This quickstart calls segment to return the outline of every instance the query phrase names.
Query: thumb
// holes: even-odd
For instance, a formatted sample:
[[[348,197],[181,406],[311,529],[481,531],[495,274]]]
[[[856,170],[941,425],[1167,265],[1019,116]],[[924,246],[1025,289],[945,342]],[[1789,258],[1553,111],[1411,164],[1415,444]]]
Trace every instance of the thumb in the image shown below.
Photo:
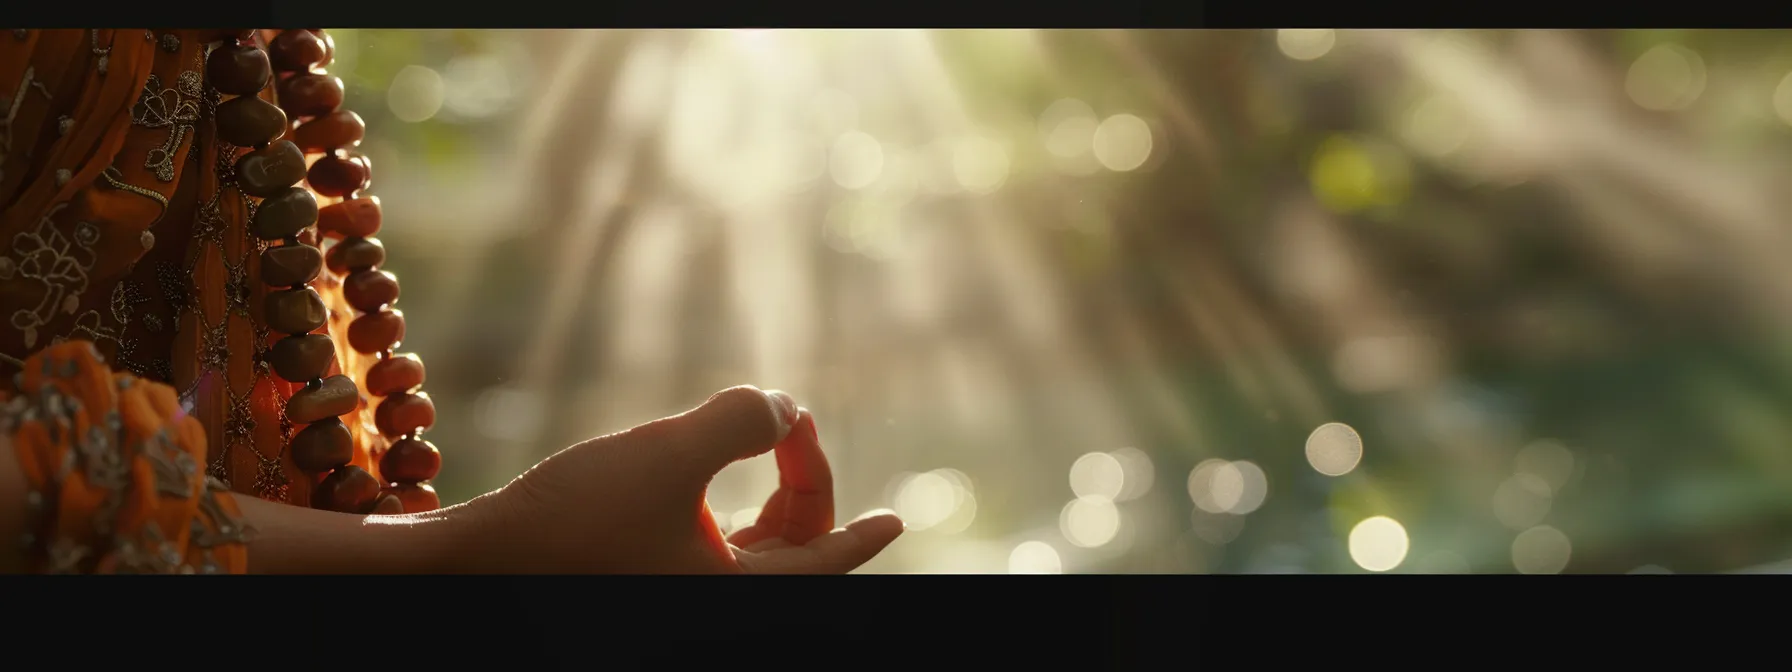
[[[798,414],[796,402],[782,391],[764,391],[752,386],[737,386],[714,394],[700,406],[682,414],[637,427],[653,437],[658,449],[676,454],[681,462],[698,472],[705,481],[733,462],[768,452],[790,432]]]

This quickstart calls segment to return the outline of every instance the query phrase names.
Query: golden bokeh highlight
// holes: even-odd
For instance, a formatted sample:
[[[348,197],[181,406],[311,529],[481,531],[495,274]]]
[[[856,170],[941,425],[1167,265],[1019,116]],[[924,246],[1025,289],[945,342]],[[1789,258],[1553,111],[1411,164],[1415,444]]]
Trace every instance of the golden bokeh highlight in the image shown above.
[[[937,469],[925,473],[900,475],[894,490],[892,508],[905,522],[909,529],[918,531],[929,530],[944,533],[956,533],[969,526],[976,513],[976,502],[970,479],[961,472],[949,469]]]
[[[1519,473],[1532,475],[1542,480],[1553,490],[1559,490],[1567,485],[1573,477],[1576,469],[1576,462],[1573,452],[1559,441],[1545,439],[1533,442],[1521,449],[1515,457],[1515,470]]]
[[[1638,106],[1655,111],[1669,111],[1685,109],[1697,100],[1705,89],[1707,74],[1703,60],[1698,53],[1677,44],[1661,44],[1650,49],[1638,57],[1629,68],[1625,81],[1625,91]]]
[[[1200,463],[1191,471],[1187,482],[1189,495],[1197,508],[1208,513],[1245,515],[1253,512],[1265,502],[1268,490],[1267,477],[1261,468],[1249,461],[1230,461],[1219,459],[1209,459]]]
[[[1037,541],[1027,541],[1016,546],[1010,554],[1008,562],[1008,571],[1012,574],[1061,574],[1063,570],[1062,561],[1057,551],[1048,543]]]
[[[981,195],[992,193],[1001,187],[1008,177],[1010,166],[1010,159],[1002,144],[986,137],[974,136],[960,141],[954,149],[952,167],[957,182],[968,192]]]
[[[829,173],[836,184],[845,189],[853,190],[865,188],[876,181],[882,172],[884,164],[884,152],[882,144],[875,137],[860,131],[848,131],[839,135],[832,144],[829,159]]]
[[[1519,473],[1503,481],[1495,490],[1492,507],[1495,515],[1501,523],[1514,530],[1523,530],[1539,525],[1547,516],[1553,503],[1553,492],[1548,483],[1538,476],[1526,473]]]
[[[1305,456],[1310,466],[1321,474],[1334,477],[1348,474],[1357,467],[1363,457],[1363,442],[1358,432],[1349,425],[1337,421],[1320,425],[1310,433],[1305,443]]]
[[[1110,454],[1121,465],[1123,476],[1121,491],[1115,496],[1115,501],[1130,501],[1143,496],[1151,490],[1155,477],[1155,466],[1150,456],[1143,451],[1132,447],[1127,447],[1115,451]]]
[[[1080,497],[1066,504],[1060,515],[1060,530],[1065,539],[1077,546],[1085,548],[1094,548],[1102,546],[1114,540],[1120,531],[1121,518],[1117,507],[1111,500],[1099,497]]]
[[[1069,473],[1069,479],[1072,492],[1078,497],[1093,497],[1116,501],[1125,488],[1126,482],[1125,468],[1118,458],[1111,454],[1103,452],[1092,452],[1079,457],[1073,464]]]
[[[1566,568],[1572,556],[1572,544],[1566,534],[1551,526],[1536,526],[1519,533],[1511,543],[1511,557],[1514,568],[1521,574],[1541,575],[1558,574]]]
[[[445,96],[445,83],[441,75],[433,69],[417,65],[411,65],[403,68],[395,75],[387,88],[387,105],[393,116],[401,121],[415,123],[426,121],[434,117],[443,107]]]
[[[1398,522],[1386,516],[1375,516],[1361,521],[1353,527],[1348,536],[1348,548],[1351,559],[1360,567],[1371,572],[1385,572],[1395,569],[1405,560],[1410,544],[1405,528]]]
[[[1116,172],[1126,172],[1134,170],[1145,164],[1151,155],[1154,143],[1152,129],[1145,120],[1130,114],[1117,114],[1104,119],[1096,128],[1092,139],[1094,155],[1103,167]]]
[[[1276,31],[1276,42],[1280,51],[1289,58],[1302,61],[1311,61],[1322,57],[1331,52],[1335,46],[1337,38],[1336,30],[1331,29],[1281,29]]]

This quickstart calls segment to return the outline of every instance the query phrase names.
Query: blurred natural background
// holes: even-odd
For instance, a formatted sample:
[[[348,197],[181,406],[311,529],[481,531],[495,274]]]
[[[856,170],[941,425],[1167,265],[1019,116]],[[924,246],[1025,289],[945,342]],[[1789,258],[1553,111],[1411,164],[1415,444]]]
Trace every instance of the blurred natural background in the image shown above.
[[[717,389],[742,382],[787,390],[814,412],[837,479],[841,514],[892,506],[912,530],[864,572],[1513,573],[1772,571],[1792,550],[1792,139],[1792,33],[1769,31],[779,31],[420,31],[332,30],[351,108],[366,118],[393,270],[404,279],[410,350],[424,356],[442,418],[431,436],[448,457],[437,485],[448,503],[478,495],[567,444],[691,407]],[[732,467],[710,493],[725,526],[749,519],[777,481],[770,458]]]

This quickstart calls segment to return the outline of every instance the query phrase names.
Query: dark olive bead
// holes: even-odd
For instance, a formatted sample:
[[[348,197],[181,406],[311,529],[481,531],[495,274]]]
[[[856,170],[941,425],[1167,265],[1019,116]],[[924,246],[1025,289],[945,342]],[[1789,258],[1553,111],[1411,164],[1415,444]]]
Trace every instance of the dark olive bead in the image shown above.
[[[380,200],[377,196],[362,196],[341,201],[326,207],[319,213],[318,224],[320,232],[337,237],[353,237],[370,238],[379,231],[383,218]]]
[[[289,451],[296,466],[303,471],[314,474],[324,473],[350,463],[354,456],[354,449],[352,435],[348,427],[338,418],[329,418],[309,424],[295,434],[289,445]]]
[[[240,147],[257,147],[280,138],[286,131],[288,120],[285,112],[273,104],[252,95],[243,95],[224,102],[216,106],[215,121],[218,138],[228,144]]]
[[[295,423],[313,423],[329,418],[334,418],[355,411],[360,405],[359,391],[352,379],[342,374],[323,379],[315,386],[309,385],[295,393],[286,403],[286,414],[289,420]]]
[[[370,515],[400,515],[405,513],[404,508],[403,500],[393,494],[382,492],[371,510]]]
[[[395,347],[402,342],[405,331],[405,324],[402,312],[395,309],[362,315],[356,318],[349,324],[348,339],[352,348],[364,354],[372,354],[382,352]]]
[[[419,513],[434,510],[440,507],[439,496],[431,485],[422,483],[416,484],[399,484],[387,488],[386,492],[395,495],[403,502],[405,513]]]
[[[235,171],[238,186],[251,197],[266,198],[277,196],[297,184],[306,177],[305,155],[292,141],[280,140],[244,155],[236,162]]]
[[[403,438],[393,443],[379,461],[380,476],[387,481],[405,484],[427,481],[435,477],[441,465],[441,456],[437,448],[428,441],[415,438]]]
[[[392,305],[398,300],[400,289],[397,277],[388,272],[379,270],[363,270],[350,273],[344,280],[343,289],[344,297],[349,305],[364,312],[374,312],[384,307]]]
[[[368,393],[375,396],[384,397],[413,390],[425,383],[426,370],[420,358],[413,354],[401,354],[387,358],[372,365],[364,376],[364,385]]]
[[[304,334],[313,331],[327,323],[328,310],[320,295],[310,287],[270,291],[265,297],[264,316],[266,327],[276,332],[290,334]]]
[[[289,244],[269,248],[261,254],[260,276],[263,283],[279,287],[292,286],[307,283],[316,278],[323,267],[323,253],[315,247],[302,244]]]
[[[352,237],[345,239],[331,247],[326,260],[329,268],[336,273],[341,273],[376,268],[385,261],[385,252],[383,246],[377,239]]]
[[[277,90],[280,106],[292,118],[304,118],[322,116],[335,111],[343,104],[344,92],[342,80],[334,76],[323,74],[300,74],[280,83]]]
[[[206,74],[210,84],[223,94],[232,95],[253,95],[263,90],[272,79],[272,70],[266,52],[252,45],[228,44],[214,49],[207,58]]]
[[[306,188],[292,187],[280,194],[263,200],[257,208],[251,226],[252,233],[264,240],[279,240],[295,236],[318,220],[318,207],[315,197]]]
[[[277,375],[288,382],[305,383],[321,378],[327,373],[335,355],[334,342],[329,336],[321,334],[299,334],[285,337],[274,343],[267,355],[267,360]]]
[[[325,59],[328,48],[326,44],[314,34],[306,30],[284,30],[272,39],[267,47],[273,68],[283,72],[299,72],[308,70]]]
[[[378,498],[382,493],[381,484],[368,472],[354,465],[345,465],[334,470],[320,482],[312,494],[312,508],[347,513],[361,514],[370,511]]]
[[[345,197],[353,195],[367,186],[371,174],[367,162],[361,157],[355,156],[347,157],[327,155],[314,162],[306,176],[309,186],[320,195],[331,197]]]
[[[291,134],[291,138],[303,150],[308,153],[315,153],[357,147],[365,136],[365,121],[351,110],[338,110],[333,112],[315,117],[299,125]]]

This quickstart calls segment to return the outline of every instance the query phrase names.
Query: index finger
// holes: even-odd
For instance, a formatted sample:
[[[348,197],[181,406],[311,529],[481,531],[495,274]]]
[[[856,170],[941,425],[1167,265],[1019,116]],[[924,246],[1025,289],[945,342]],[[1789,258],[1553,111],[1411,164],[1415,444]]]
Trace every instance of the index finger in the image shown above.
[[[813,416],[807,409],[799,409],[798,418],[791,431],[790,439],[779,443],[774,450],[780,474],[780,490],[784,492],[783,512],[785,519],[780,536],[792,544],[801,545],[832,530],[835,526],[834,493],[830,464],[821,448]]]

